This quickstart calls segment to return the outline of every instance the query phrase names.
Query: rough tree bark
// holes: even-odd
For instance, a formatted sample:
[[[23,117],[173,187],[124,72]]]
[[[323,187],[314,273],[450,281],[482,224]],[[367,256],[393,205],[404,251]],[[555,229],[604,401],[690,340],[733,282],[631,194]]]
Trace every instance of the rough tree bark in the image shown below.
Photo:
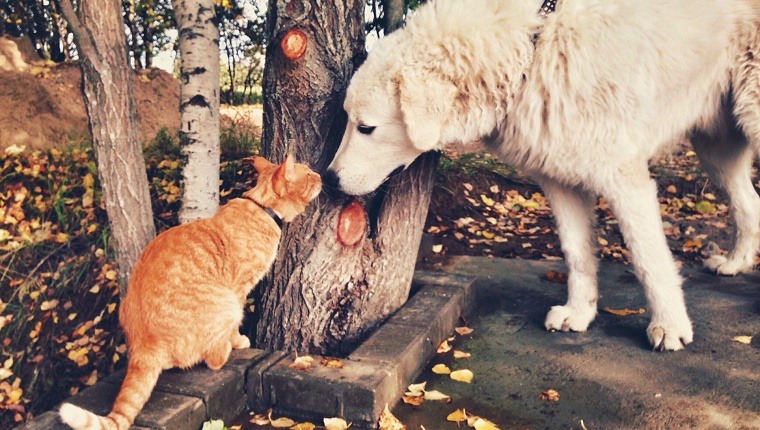
[[[183,170],[184,191],[179,219],[183,223],[199,218],[212,216],[218,208],[219,198],[220,138],[219,113],[219,34],[213,0],[172,0],[178,30],[181,65],[180,73],[181,77],[180,104],[181,117],[180,138],[183,153],[187,156],[187,162]]]
[[[98,175],[103,191],[104,200],[115,244],[114,248],[119,269],[119,284],[122,295],[126,290],[128,277],[141,251],[155,235],[147,177],[142,150],[138,135],[136,107],[132,95],[131,69],[128,63],[121,4],[119,0],[79,0],[77,13],[69,0],[60,0],[61,9],[74,36],[83,73],[83,88],[98,169]]]
[[[366,200],[372,234],[352,246],[341,246],[336,237],[336,224],[344,207],[355,207],[347,197],[330,197],[324,194],[298,219],[285,227],[278,257],[271,273],[256,291],[257,305],[252,336],[258,346],[273,349],[293,349],[332,354],[347,353],[375,326],[407,300],[428,204],[437,155],[423,156],[411,167],[391,180],[386,194]],[[264,121],[262,147],[265,156],[278,162],[289,152],[319,171],[324,170],[338,148],[346,121],[342,104],[348,82],[355,69],[365,56],[363,19],[364,2],[335,2],[326,8],[319,0],[289,1],[269,1],[267,57],[264,74]],[[300,58],[288,58],[289,39],[300,32],[307,44]]]

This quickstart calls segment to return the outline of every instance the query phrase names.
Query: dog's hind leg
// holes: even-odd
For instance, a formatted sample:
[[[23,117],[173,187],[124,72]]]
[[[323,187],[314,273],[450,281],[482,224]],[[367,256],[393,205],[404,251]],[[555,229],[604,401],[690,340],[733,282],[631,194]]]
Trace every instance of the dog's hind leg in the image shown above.
[[[742,132],[738,130],[729,110],[725,109],[719,121],[708,131],[695,132],[690,138],[695,151],[712,179],[724,189],[729,196],[732,214],[736,224],[733,245],[727,256],[717,253],[708,257],[704,263],[707,268],[723,275],[734,275],[752,270],[755,264],[755,257],[760,245],[760,199],[752,184],[752,164],[754,154]]]
[[[597,314],[597,261],[594,255],[594,243],[592,233],[592,221],[594,217],[594,196],[580,189],[566,186],[547,178],[536,178],[548,199],[555,217],[562,248],[569,271],[568,282],[568,302],[563,306],[553,306],[547,316],[545,322],[546,330],[585,331]]]
[[[679,350],[692,341],[693,335],[692,326],[687,314],[683,293],[681,288],[682,280],[667,243],[663,230],[655,182],[650,178],[646,163],[642,162],[635,165],[620,166],[616,173],[606,178],[600,191],[609,203],[618,220],[626,245],[631,252],[636,275],[643,285],[652,317],[647,332],[650,343],[655,349],[666,350]]]

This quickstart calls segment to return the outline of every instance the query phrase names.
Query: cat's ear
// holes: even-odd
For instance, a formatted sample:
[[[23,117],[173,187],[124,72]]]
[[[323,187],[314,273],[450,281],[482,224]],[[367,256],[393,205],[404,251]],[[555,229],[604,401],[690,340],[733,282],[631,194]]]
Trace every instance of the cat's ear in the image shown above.
[[[285,194],[287,190],[287,185],[295,180],[295,165],[294,158],[291,154],[287,154],[283,162],[279,166],[276,171],[273,178],[273,186],[276,193],[281,196]]]
[[[260,173],[265,169],[270,167],[274,165],[265,158],[260,156],[254,156],[253,159],[253,165],[255,170]]]

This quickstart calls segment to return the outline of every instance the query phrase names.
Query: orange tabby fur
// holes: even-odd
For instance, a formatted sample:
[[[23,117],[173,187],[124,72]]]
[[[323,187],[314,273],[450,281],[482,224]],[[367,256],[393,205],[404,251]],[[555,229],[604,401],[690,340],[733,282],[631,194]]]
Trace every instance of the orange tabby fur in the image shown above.
[[[246,296],[270,267],[275,257],[281,231],[276,222],[262,207],[270,207],[286,223],[300,214],[321,189],[321,178],[305,165],[294,163],[291,155],[280,165],[274,165],[259,156],[254,159],[254,166],[259,174],[256,186],[244,194],[244,198],[234,199],[219,209],[212,218],[198,220],[172,228],[157,236],[143,251],[131,275],[128,289],[120,305],[119,319],[126,336],[130,354],[125,378],[108,417],[99,416],[71,404],[62,405],[59,416],[75,430],[128,429],[149,397],[162,370],[174,367],[188,368],[204,360],[210,369],[219,369],[225,364],[232,349],[250,347],[250,340],[238,332]]]

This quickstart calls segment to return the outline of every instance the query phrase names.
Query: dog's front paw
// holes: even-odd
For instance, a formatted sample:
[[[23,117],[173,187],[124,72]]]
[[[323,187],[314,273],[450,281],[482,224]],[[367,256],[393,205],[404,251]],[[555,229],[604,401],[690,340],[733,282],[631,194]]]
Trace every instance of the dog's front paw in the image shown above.
[[[676,351],[684,349],[685,345],[691,343],[693,339],[693,333],[690,321],[686,317],[685,321],[677,324],[669,324],[652,321],[647,329],[648,339],[654,350],[665,351]]]
[[[590,306],[584,309],[579,309],[565,305],[565,306],[553,306],[547,315],[545,322],[545,326],[547,330],[575,331],[580,332],[586,331],[589,325],[593,320],[596,314],[596,308]]]
[[[745,261],[742,259],[733,259],[729,260],[725,255],[715,254],[704,260],[704,266],[708,269],[715,272],[720,275],[733,276],[743,273],[752,271],[754,266],[754,261]]]

